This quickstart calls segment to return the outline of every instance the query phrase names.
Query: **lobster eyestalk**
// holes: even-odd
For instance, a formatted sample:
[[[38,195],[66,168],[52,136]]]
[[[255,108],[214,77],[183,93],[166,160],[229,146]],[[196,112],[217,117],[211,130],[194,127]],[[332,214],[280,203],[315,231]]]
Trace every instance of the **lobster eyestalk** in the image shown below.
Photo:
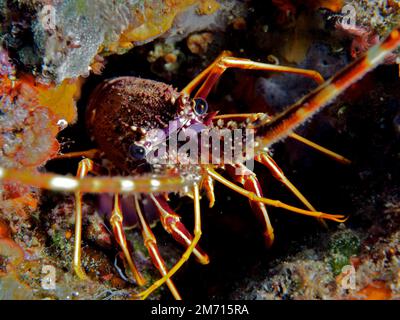
[[[336,97],[342,93],[350,86],[381,63],[387,55],[397,48],[400,44],[400,26],[394,29],[384,41],[368,50],[364,55],[346,67],[341,71],[284,111],[272,119],[268,117],[260,118],[249,124],[249,127],[254,129],[256,141],[255,150],[256,155],[264,151],[267,147],[291,134],[298,127],[320,110]]]

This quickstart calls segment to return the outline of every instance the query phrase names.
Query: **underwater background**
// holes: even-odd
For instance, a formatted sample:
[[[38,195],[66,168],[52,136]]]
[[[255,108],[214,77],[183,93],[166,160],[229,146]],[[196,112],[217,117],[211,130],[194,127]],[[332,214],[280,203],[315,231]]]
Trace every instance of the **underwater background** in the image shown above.
[[[94,0],[0,0],[0,101],[0,167],[72,175],[76,174],[80,158],[56,158],[61,154],[96,148],[88,133],[85,112],[95,88],[105,80],[123,76],[137,77],[167,83],[180,90],[215,60],[223,50],[229,50],[234,57],[318,71],[327,80],[382,40],[400,24],[400,1],[328,0],[324,1],[280,0],[130,0],[122,1]],[[172,279],[184,299],[400,299],[400,127],[399,50],[387,55],[382,64],[350,87],[321,111],[296,129],[296,133],[346,157],[352,163],[343,164],[299,142],[289,138],[271,145],[269,152],[289,179],[318,210],[328,213],[345,215],[348,219],[343,223],[321,221],[276,208],[267,208],[276,235],[273,247],[267,248],[260,224],[246,199],[221,184],[215,184],[215,205],[210,209],[204,193],[201,202],[202,228],[201,246],[211,259],[209,265],[201,265],[192,257]],[[128,299],[142,290],[134,281],[112,233],[107,211],[101,201],[110,203],[111,198],[88,193],[83,196],[82,265],[89,278],[82,280],[75,275],[72,265],[74,246],[74,194],[49,191],[15,182],[3,182],[0,186],[0,299]],[[300,75],[249,70],[228,69],[207,98],[209,109],[220,114],[265,112],[273,117],[318,86],[314,81]],[[127,215],[125,225],[128,245],[140,271],[150,284],[161,277],[150,258],[138,227]],[[148,208],[148,216],[162,256],[169,270],[185,251],[163,228],[152,208]],[[302,208],[301,202],[295,197],[260,164],[256,163],[254,170],[266,197]],[[182,221],[191,231],[194,222],[192,198],[170,194],[170,207],[182,217]],[[163,286],[148,298],[173,300],[167,287]],[[101,165],[112,166],[103,158]]]

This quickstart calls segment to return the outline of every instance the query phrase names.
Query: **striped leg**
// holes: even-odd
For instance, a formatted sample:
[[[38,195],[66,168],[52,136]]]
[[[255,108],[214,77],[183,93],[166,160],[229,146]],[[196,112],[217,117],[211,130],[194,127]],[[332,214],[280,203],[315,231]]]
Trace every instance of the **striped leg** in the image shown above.
[[[146,282],[145,280],[138,270],[133,260],[129,251],[124,230],[123,229],[123,215],[121,210],[120,203],[119,195],[115,193],[114,198],[114,205],[110,221],[115,237],[118,243],[124,254],[126,260],[138,285],[143,286]]]
[[[52,191],[69,192],[107,193],[130,193],[135,192],[139,193],[160,192],[168,192],[181,191],[191,186],[191,181],[179,175],[167,175],[154,177],[144,176],[116,176],[110,177],[106,176],[100,177],[86,177],[83,179],[69,176],[47,173],[40,173],[27,169],[17,169],[0,167],[0,181],[13,181],[34,187],[41,188]]]
[[[87,278],[86,274],[81,265],[81,249],[82,227],[82,193],[78,191],[75,194],[75,241],[74,246],[73,267],[75,272],[79,278],[83,279]],[[89,159],[84,159],[79,162],[77,173],[77,177],[81,179],[85,177],[93,168],[93,161]]]
[[[228,180],[218,173],[211,167],[204,168],[208,174],[215,180],[221,183],[236,192],[248,198],[249,200],[263,203],[267,205],[275,207],[284,209],[295,213],[318,218],[330,220],[338,222],[343,222],[347,220],[344,215],[334,215],[316,211],[311,211],[298,208],[284,203],[280,201],[267,198],[259,196],[254,192],[240,187]]]
[[[234,180],[243,185],[244,189],[254,193],[259,197],[263,197],[262,190],[256,175],[243,165],[231,166],[226,165],[226,169],[228,173]],[[253,211],[264,226],[264,236],[268,247],[272,246],[274,239],[274,233],[266,207],[264,203],[252,200],[250,200],[250,204]],[[237,174],[236,170],[241,171]]]
[[[285,175],[281,169],[272,158],[268,153],[261,153],[255,157],[255,160],[267,167],[275,179],[279,181],[297,197],[308,209],[312,211],[317,211],[311,204],[295,186],[291,182]],[[326,226],[325,222],[322,220],[319,221]]]
[[[193,192],[194,208],[194,215],[195,221],[194,232],[194,236],[193,240],[190,245],[180,259],[168,273],[160,279],[153,283],[149,288],[138,294],[134,296],[134,298],[141,299],[146,299],[151,293],[162,285],[175,274],[190,257],[193,251],[197,245],[200,239],[202,233],[201,230],[201,223],[200,200],[199,189],[197,184],[194,184]]]
[[[255,157],[255,160],[266,166],[274,177],[274,178],[278,180],[296,196],[308,209],[312,211],[316,211],[315,209],[310,203],[295,186],[294,186],[275,162],[267,153],[263,153]]]
[[[158,211],[160,216],[160,220],[165,230],[179,243],[185,247],[188,248],[193,241],[193,237],[180,220],[180,216],[173,212],[168,204],[162,196],[156,196],[152,193],[150,196]],[[207,254],[198,246],[196,246],[193,251],[194,255],[200,263],[205,264],[209,264],[209,258]]]
[[[324,80],[320,74],[316,71],[297,68],[257,62],[247,59],[232,57],[230,52],[224,51],[211,65],[202,72],[185,87],[182,92],[190,95],[196,87],[203,83],[195,95],[195,97],[200,97],[205,99],[218,80],[226,69],[231,68],[247,69],[267,71],[290,73],[302,75],[313,79],[320,85]]]
[[[275,178],[280,181],[311,211],[316,211],[314,207],[310,203],[301,193],[290,181],[279,167],[272,158],[268,154],[264,152],[256,156],[255,160],[267,167]],[[294,133],[292,133],[289,137],[293,138],[311,147],[335,160],[344,164],[348,164],[352,162],[349,160],[342,156],[317,144]],[[214,120],[241,121],[239,122],[248,121],[255,121],[266,114],[249,113],[247,114],[231,114],[216,116]],[[241,177],[239,180],[243,180]]]
[[[213,207],[215,203],[214,184],[214,180],[206,173],[205,172],[203,177],[202,184],[202,189],[204,189],[206,193],[207,197],[209,201],[209,207],[211,208]]]
[[[145,217],[142,212],[139,202],[136,196],[134,198],[136,210],[138,216],[143,238],[144,239],[144,243],[148,250],[150,256],[154,264],[161,274],[162,276],[166,276],[168,272],[167,268],[158,248],[156,239]],[[171,292],[176,300],[182,300],[182,299],[179,293],[171,279],[167,279],[166,283]]]

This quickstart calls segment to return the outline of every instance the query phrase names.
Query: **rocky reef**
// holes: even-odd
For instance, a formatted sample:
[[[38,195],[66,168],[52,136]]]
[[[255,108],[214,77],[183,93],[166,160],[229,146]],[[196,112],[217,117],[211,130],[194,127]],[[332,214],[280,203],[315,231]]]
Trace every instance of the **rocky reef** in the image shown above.
[[[85,1],[79,0],[57,1],[27,1],[2,1],[1,6],[3,19],[2,28],[3,40],[6,46],[16,52],[19,62],[36,74],[48,80],[60,83],[64,80],[89,75],[90,71],[100,72],[105,56],[116,53],[123,54],[133,47],[144,44],[164,35],[167,30],[170,37],[181,38],[188,34],[212,25],[224,25],[222,13],[232,10],[232,4],[221,5],[213,0],[145,1],[138,0],[126,1]],[[188,28],[188,22],[194,20],[192,27]]]

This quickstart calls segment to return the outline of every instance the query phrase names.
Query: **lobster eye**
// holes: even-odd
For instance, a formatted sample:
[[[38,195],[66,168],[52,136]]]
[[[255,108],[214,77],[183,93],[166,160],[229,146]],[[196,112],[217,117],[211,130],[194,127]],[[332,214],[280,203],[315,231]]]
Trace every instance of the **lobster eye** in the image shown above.
[[[135,145],[137,144],[131,144],[129,148],[129,153],[131,157],[137,160],[141,160],[145,158],[146,154],[146,150],[145,149],[143,146]]]
[[[206,101],[204,99],[200,98],[195,98],[194,101],[195,103],[194,110],[197,115],[202,115],[206,113],[207,113],[208,109],[208,105]]]

